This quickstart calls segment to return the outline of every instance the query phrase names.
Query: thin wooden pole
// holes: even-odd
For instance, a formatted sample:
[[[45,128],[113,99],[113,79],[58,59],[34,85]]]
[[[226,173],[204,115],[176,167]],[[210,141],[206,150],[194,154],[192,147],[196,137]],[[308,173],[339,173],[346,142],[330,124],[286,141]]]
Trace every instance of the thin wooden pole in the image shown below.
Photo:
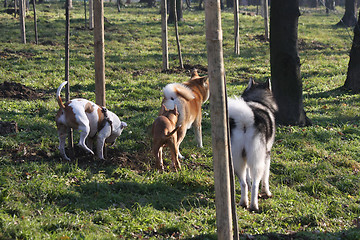
[[[38,44],[38,37],[37,24],[37,20],[36,9],[36,5],[35,0],[32,0],[33,9],[34,15],[34,23],[35,39],[35,43]]]
[[[90,30],[94,29],[94,16],[93,9],[94,7],[93,0],[89,0],[89,28]]]
[[[105,106],[105,63],[104,40],[104,17],[103,0],[94,0],[94,46],[95,68],[95,83],[96,103],[101,106]]]
[[[86,11],[87,13],[86,4],[86,0],[84,0],[84,26],[86,29],[87,23],[87,16]]]
[[[220,4],[220,0],[205,0],[205,7],[206,40],[207,44],[208,64],[208,71],[210,83],[210,108],[211,114],[213,159],[215,184],[215,194],[216,214],[218,239],[223,240],[228,240],[233,238],[233,230],[232,219],[230,182],[229,159],[229,155],[228,126],[226,112],[225,75],[222,44],[222,36]]]
[[[19,13],[20,25],[21,35],[22,43],[26,44],[26,40],[25,23],[25,0],[20,0],[19,3],[19,9],[20,15]]]
[[[161,11],[162,29],[162,51],[163,69],[164,71],[169,69],[168,54],[168,39],[167,20],[167,0],[161,0]]]
[[[178,20],[177,7],[176,0],[175,0],[174,9],[174,22],[176,38],[178,52],[179,62],[179,66],[182,70],[184,68],[183,65],[183,61],[182,57],[181,48],[179,37],[178,26]]]
[[[235,42],[234,47],[234,53],[237,55],[241,54],[240,53],[239,36],[239,0],[234,0],[234,36],[235,34],[234,39]]]
[[[68,83],[66,86],[65,92],[66,94],[65,99],[66,97],[66,102],[70,100],[70,90],[69,71],[69,51],[70,31],[70,15],[69,11],[70,7],[69,2],[71,0],[66,0],[66,7],[65,5],[66,11],[66,23],[65,42],[65,79]],[[74,151],[73,136],[73,132],[71,128],[69,128],[68,133],[68,143],[70,152],[69,154],[71,159],[74,155]]]
[[[263,2],[263,14],[264,18],[265,34],[265,39],[268,40],[269,40],[269,13],[268,0],[262,0]]]

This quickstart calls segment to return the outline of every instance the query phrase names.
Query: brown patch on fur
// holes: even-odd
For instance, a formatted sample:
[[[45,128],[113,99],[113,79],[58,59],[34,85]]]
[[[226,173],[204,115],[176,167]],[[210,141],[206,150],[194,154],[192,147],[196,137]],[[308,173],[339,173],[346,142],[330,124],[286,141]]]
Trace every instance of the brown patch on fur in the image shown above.
[[[92,104],[88,102],[85,106],[85,111],[86,113],[90,113],[94,112],[94,108]]]
[[[68,105],[72,102],[70,101],[65,104],[64,114],[65,112],[66,122],[70,124],[69,125],[68,127],[69,127],[77,129],[78,127],[78,123],[77,123],[75,115],[71,106]]]
[[[97,111],[99,119],[98,120],[98,132],[101,127],[105,117],[103,112],[101,108],[98,108]]]

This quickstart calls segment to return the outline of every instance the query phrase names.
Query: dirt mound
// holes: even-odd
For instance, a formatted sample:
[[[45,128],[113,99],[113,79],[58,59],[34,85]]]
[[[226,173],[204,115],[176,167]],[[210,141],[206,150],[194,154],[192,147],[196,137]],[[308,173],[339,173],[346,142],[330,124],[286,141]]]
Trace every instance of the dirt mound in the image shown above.
[[[9,82],[5,81],[4,83],[0,84],[0,98],[23,99],[21,100],[33,100],[41,98],[43,98],[45,94],[46,93],[42,91],[38,91],[31,88],[18,83]]]

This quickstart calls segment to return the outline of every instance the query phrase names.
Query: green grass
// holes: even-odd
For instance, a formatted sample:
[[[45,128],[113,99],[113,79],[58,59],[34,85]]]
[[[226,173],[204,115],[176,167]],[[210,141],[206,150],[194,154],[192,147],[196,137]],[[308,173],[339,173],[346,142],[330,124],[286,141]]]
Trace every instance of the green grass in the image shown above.
[[[194,133],[189,131],[180,149],[187,159],[182,161],[183,171],[176,173],[171,171],[169,156],[165,157],[166,171],[162,174],[154,170],[149,127],[156,116],[161,102],[161,89],[168,83],[186,81],[189,77],[189,71],[178,71],[178,59],[173,25],[169,26],[169,42],[171,74],[161,73],[161,22],[158,8],[147,8],[138,4],[129,5],[118,13],[114,3],[105,3],[105,15],[108,20],[105,25],[106,75],[106,105],[129,125],[113,147],[108,148],[108,160],[102,161],[92,158],[79,151],[76,159],[69,163],[61,160],[57,149],[58,141],[54,119],[57,109],[55,90],[64,79],[64,44],[65,22],[63,3],[50,2],[38,5],[39,46],[34,44],[33,17],[30,11],[26,24],[28,44],[20,44],[19,21],[1,11],[0,18],[0,59],[0,82],[11,81],[46,92],[45,98],[35,100],[0,99],[0,121],[17,121],[20,133],[0,137],[0,239],[216,239],[215,197],[212,160],[209,103],[203,106],[203,149],[195,148]],[[299,41],[305,112],[313,122],[311,127],[278,126],[272,157],[270,181],[273,198],[259,201],[260,213],[252,213],[238,206],[237,211],[241,238],[246,239],[249,234],[258,239],[284,239],[292,237],[296,239],[360,239],[360,232],[355,223],[360,214],[360,163],[359,96],[340,89],[345,80],[353,31],[334,27],[342,16],[343,8],[336,14],[326,15],[324,9],[302,9],[302,15],[299,20]],[[225,66],[229,96],[242,94],[249,76],[261,81],[270,77],[269,44],[258,37],[263,34],[261,17],[240,15],[240,56],[233,55],[233,18],[231,9],[222,12]],[[94,68],[92,31],[84,28],[82,3],[74,1],[74,8],[71,12],[70,67],[71,97],[84,97],[94,101]],[[184,12],[184,21],[179,24],[184,64],[207,66],[204,21],[204,12],[191,9]],[[236,185],[236,201],[240,202],[240,186]]]

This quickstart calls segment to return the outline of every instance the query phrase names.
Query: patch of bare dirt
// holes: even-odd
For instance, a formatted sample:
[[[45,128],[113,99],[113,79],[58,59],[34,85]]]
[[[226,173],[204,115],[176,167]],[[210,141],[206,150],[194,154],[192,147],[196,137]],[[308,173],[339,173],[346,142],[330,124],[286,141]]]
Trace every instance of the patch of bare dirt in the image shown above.
[[[30,52],[22,51],[24,50],[17,51],[6,48],[1,52],[0,53],[0,58],[2,59],[11,58],[15,58],[24,57],[28,59],[29,59],[35,56],[35,54]]]
[[[18,83],[10,82],[5,81],[4,83],[0,84],[0,98],[9,98],[14,99],[31,100],[42,99],[45,97],[46,93],[43,91],[35,90],[32,88]]]

